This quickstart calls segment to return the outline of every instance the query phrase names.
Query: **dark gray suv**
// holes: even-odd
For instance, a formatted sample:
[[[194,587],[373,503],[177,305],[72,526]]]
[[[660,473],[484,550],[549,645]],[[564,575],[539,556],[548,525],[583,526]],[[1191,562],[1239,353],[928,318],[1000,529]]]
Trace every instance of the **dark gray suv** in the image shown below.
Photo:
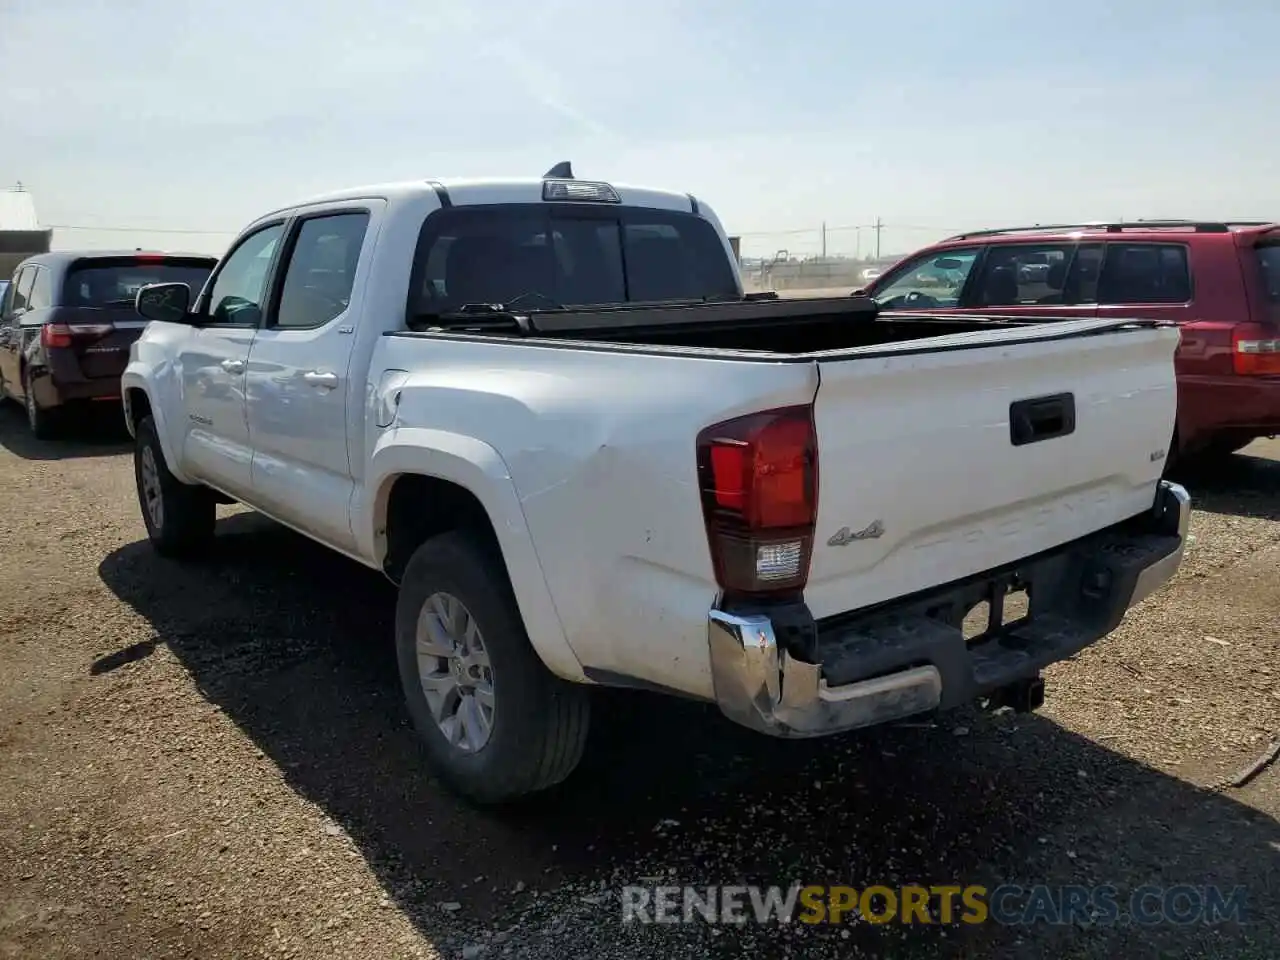
[[[135,295],[142,285],[178,281],[200,291],[218,259],[207,255],[106,251],[58,252],[36,254],[20,263],[0,302],[0,398],[7,396],[24,404],[32,432],[41,439],[55,436],[69,407],[94,401],[119,401],[120,377],[128,361],[130,347],[146,324],[134,310]]]

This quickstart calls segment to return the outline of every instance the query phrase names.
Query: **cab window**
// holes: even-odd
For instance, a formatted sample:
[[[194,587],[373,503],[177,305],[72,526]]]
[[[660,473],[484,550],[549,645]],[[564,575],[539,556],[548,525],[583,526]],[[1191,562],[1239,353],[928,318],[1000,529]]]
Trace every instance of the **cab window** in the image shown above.
[[[973,291],[971,306],[981,308],[1005,306],[1063,305],[1074,244],[995,244],[989,248]]]
[[[235,326],[257,326],[263,313],[269,273],[276,249],[284,230],[283,223],[276,223],[263,228],[250,235],[226,258],[214,279],[207,305],[207,314],[211,323]]]

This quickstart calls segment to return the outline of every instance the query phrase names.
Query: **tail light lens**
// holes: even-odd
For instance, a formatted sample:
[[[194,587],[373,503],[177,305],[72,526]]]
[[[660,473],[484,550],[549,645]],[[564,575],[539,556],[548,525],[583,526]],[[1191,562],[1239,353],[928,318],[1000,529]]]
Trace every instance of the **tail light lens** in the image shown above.
[[[64,348],[73,346],[75,340],[89,340],[98,339],[114,331],[114,326],[110,323],[46,323],[41,327],[40,336],[41,346],[48,348]]]
[[[799,406],[760,412],[714,425],[698,433],[697,460],[705,524],[717,581],[726,593],[762,595],[802,590],[807,580],[817,511],[818,469],[816,435],[810,406]]]
[[[1236,374],[1245,375],[1280,375],[1280,338],[1276,337],[1274,329],[1257,324],[1239,324],[1233,330],[1233,367]]]
[[[73,341],[69,327],[65,324],[57,323],[46,323],[41,329],[40,335],[41,345],[47,348],[55,348],[70,347]]]

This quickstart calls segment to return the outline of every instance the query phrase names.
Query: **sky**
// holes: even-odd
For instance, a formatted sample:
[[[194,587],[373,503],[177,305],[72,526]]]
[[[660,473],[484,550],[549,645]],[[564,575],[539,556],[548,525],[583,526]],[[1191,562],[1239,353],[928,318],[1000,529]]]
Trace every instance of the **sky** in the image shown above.
[[[0,0],[0,186],[22,182],[59,247],[144,247],[222,252],[245,223],[270,209],[331,189],[382,181],[468,176],[537,176],[567,158],[579,177],[686,190],[712,206],[748,255],[817,254],[825,221],[830,253],[872,253],[878,217],[882,253],[904,252],[961,229],[1025,223],[1144,217],[1279,218],[1280,82],[1273,60],[1280,10],[1275,0],[1227,0],[1219,5],[1162,0],[1113,0],[868,3],[828,0],[632,0],[220,0]]]

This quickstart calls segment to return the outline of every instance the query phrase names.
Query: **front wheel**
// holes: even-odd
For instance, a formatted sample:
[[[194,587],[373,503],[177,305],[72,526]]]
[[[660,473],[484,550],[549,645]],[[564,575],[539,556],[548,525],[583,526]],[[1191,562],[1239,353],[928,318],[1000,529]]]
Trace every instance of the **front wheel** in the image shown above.
[[[137,426],[134,458],[135,478],[139,502],[150,541],[154,549],[163,556],[177,558],[191,557],[203,552],[213,538],[216,519],[216,507],[213,495],[207,488],[182,483],[170,472],[164,457],[153,418],[146,415]]]
[[[581,759],[589,723],[588,691],[554,676],[539,659],[528,639],[501,560],[474,535],[452,531],[428,540],[412,555],[401,582],[395,624],[398,664],[407,707],[434,769],[449,788],[475,803],[492,804],[512,801],[548,788],[566,779]]]

